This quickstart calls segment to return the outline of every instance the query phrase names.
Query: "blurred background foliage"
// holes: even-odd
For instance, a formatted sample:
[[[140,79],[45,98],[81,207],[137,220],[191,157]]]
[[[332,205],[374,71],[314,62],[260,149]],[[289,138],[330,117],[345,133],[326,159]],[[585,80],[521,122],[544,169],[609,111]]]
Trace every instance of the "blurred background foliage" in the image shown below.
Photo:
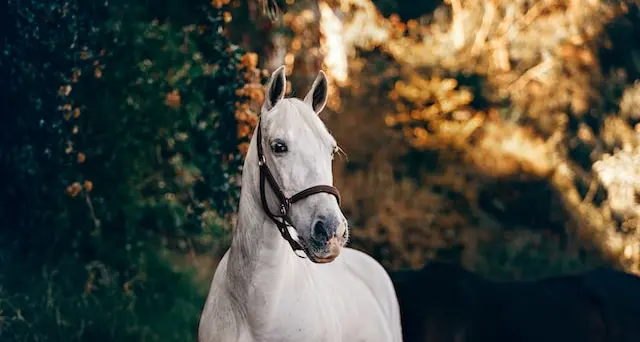
[[[222,4],[199,1],[133,2],[33,1],[12,2],[4,18],[3,68],[10,76],[2,94],[7,96],[3,112],[1,160],[4,183],[0,206],[3,227],[0,238],[0,335],[16,341],[88,341],[195,340],[195,325],[202,303],[202,291],[193,284],[190,267],[177,270],[167,259],[170,250],[186,250],[191,237],[202,237],[199,245],[213,250],[226,241],[229,217],[234,211],[239,188],[234,182],[243,161],[238,145],[246,141],[256,119],[246,106],[262,81],[262,72],[223,34],[229,18]]]
[[[304,94],[320,68],[328,72],[331,84],[329,106],[321,116],[349,156],[335,163],[335,176],[353,232],[351,246],[371,254],[388,268],[418,267],[431,258],[451,260],[496,279],[534,278],[607,264],[640,274],[640,14],[638,2],[618,0],[461,0],[433,1],[389,0],[278,0],[281,15],[274,21],[264,14],[262,1],[212,0],[103,2],[11,0],[2,20],[2,121],[0,125],[0,160],[4,191],[0,199],[0,339],[11,341],[194,341],[199,315],[217,260],[227,248],[235,211],[243,154],[256,121],[266,75],[278,65],[286,64],[294,95]]]

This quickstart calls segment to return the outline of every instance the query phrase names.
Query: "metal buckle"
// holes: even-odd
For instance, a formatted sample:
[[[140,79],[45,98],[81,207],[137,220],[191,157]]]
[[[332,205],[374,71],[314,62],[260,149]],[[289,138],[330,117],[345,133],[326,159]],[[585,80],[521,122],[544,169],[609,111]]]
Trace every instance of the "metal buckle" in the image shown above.
[[[262,167],[263,166],[266,164],[266,160],[264,155],[259,156],[258,165]]]
[[[289,199],[285,199],[284,203],[281,204],[280,210],[282,215],[287,215],[289,209],[291,204],[290,205]]]

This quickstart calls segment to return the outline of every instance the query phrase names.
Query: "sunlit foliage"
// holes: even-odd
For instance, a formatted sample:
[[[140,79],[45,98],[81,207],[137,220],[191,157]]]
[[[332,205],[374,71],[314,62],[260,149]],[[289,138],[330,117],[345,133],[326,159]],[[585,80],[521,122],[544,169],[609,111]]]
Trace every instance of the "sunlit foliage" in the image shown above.
[[[637,46],[626,43],[637,38],[637,7],[625,1],[513,1],[449,0],[431,12],[404,21],[397,15],[382,16],[376,5],[385,1],[353,0],[319,1],[320,16],[303,22],[305,11],[291,13],[290,23],[302,22],[307,31],[290,39],[298,46],[310,44],[308,31],[319,23],[327,48],[324,67],[340,86],[333,92],[341,97],[331,109],[357,116],[366,127],[342,136],[344,144],[357,152],[355,159],[372,173],[381,172],[384,157],[374,159],[377,166],[358,158],[359,153],[370,156],[373,150],[389,158],[396,176],[406,168],[424,186],[455,196],[461,195],[473,213],[465,213],[462,205],[457,213],[476,221],[480,209],[494,211],[498,231],[514,226],[552,232],[564,239],[568,236],[582,241],[568,253],[576,254],[577,247],[598,251],[608,260],[636,272],[640,264],[640,254],[631,252],[640,241],[640,236],[622,227],[636,222],[636,214],[628,212],[620,218],[609,205],[616,196],[591,168],[596,162],[620,150],[633,154],[639,142],[635,127],[631,81],[638,77]],[[376,116],[400,133],[414,152],[407,152],[394,142],[378,146],[376,138],[366,139],[361,135],[380,129],[373,124]],[[355,230],[354,240],[379,234],[377,245],[399,233],[386,229],[365,232]],[[430,160],[426,170],[417,170],[396,159],[407,157]],[[399,221],[386,221],[406,230],[412,225],[399,210],[392,211]],[[474,250],[473,237],[457,236],[458,241],[469,250]],[[542,187],[541,198],[526,189],[528,185]],[[431,196],[431,207],[438,208],[443,200]],[[403,263],[393,258],[402,252],[386,255],[395,266]],[[358,245],[374,253],[379,253],[368,242]],[[406,240],[393,248],[412,245],[418,241]],[[334,127],[342,126],[345,119],[342,115]],[[346,74],[340,61],[348,63]],[[356,177],[347,171],[342,177]],[[383,202],[384,192],[376,195]],[[406,3],[404,13],[413,5]],[[352,144],[344,142],[356,136]]]

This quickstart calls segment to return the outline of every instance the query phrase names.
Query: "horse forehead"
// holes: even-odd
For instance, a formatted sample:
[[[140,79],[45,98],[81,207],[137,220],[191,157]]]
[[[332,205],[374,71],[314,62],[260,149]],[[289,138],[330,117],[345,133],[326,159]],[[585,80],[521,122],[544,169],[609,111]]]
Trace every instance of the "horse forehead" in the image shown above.
[[[325,141],[334,141],[333,137],[329,132],[324,124],[313,111],[310,106],[298,99],[292,98],[284,99],[277,103],[272,112],[267,117],[268,130],[274,134],[279,135],[284,135],[290,138],[309,139],[316,138]]]

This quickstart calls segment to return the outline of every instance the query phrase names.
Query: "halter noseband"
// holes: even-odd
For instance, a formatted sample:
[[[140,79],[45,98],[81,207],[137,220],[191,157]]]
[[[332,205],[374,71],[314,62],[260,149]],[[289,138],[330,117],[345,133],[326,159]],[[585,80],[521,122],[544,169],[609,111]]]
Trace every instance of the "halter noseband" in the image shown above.
[[[292,238],[286,226],[295,227],[290,218],[289,213],[291,205],[303,199],[315,194],[322,193],[327,193],[333,195],[337,200],[340,206],[341,200],[339,192],[335,187],[327,185],[318,185],[303,190],[295,194],[289,198],[285,195],[273,176],[267,165],[262,145],[261,120],[259,120],[257,127],[257,149],[259,170],[260,176],[259,181],[261,201],[264,210],[267,215],[276,225],[281,235],[290,245],[296,255],[302,258],[305,257],[298,254],[297,251],[304,251],[303,247],[296,241]],[[269,208],[266,198],[265,187],[265,178],[280,203],[280,214],[273,214]]]

